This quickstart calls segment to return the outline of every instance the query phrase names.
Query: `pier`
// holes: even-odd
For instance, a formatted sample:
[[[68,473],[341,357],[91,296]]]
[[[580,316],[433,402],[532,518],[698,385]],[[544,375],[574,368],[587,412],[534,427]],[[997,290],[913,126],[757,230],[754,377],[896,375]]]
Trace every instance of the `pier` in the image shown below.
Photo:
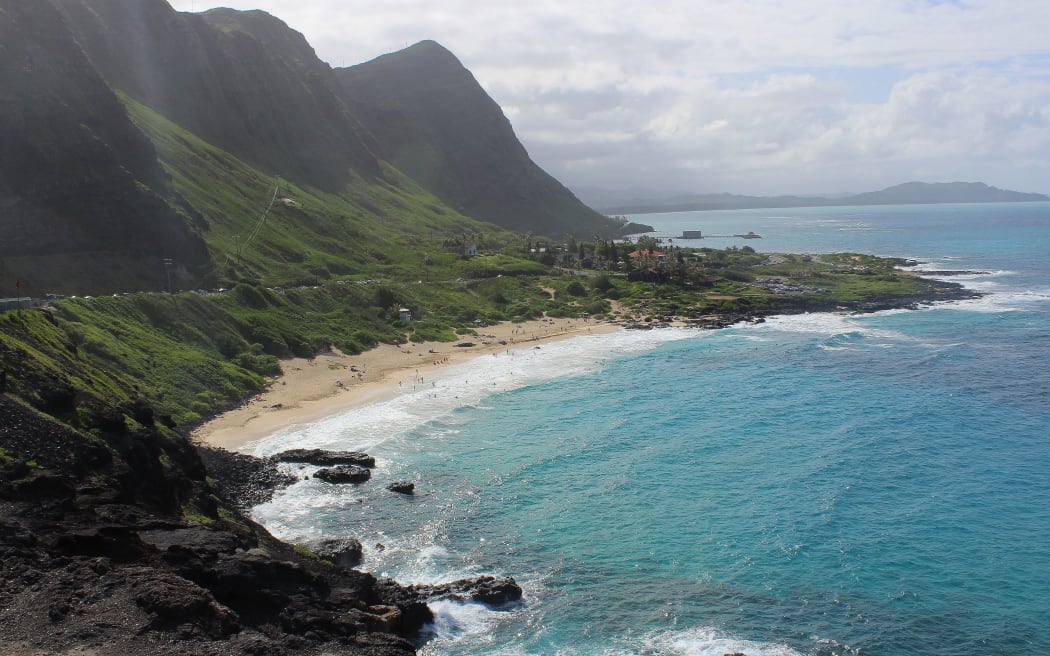
[[[745,234],[720,235],[714,234],[702,235],[700,230],[683,230],[682,235],[677,239],[695,239],[697,240],[707,238],[731,238],[754,239],[759,239],[762,237],[752,231],[750,231]]]

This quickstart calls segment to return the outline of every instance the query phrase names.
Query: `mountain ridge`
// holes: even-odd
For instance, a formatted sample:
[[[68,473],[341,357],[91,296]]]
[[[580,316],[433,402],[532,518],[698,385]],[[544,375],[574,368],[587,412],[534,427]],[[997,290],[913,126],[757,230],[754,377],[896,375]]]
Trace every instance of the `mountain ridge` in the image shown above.
[[[335,84],[330,67],[320,61],[303,36],[266,12],[217,9],[200,14],[178,13],[164,0],[53,0],[65,15],[66,21],[93,63],[110,84],[202,138],[264,170],[331,192],[340,190],[353,170],[371,176],[379,173],[378,163],[354,119],[331,91]]]
[[[392,58],[407,62],[380,98],[381,84],[348,92],[339,73],[320,60],[304,36],[265,12],[217,9],[198,14],[176,12],[165,0],[44,0],[14,4],[0,14],[5,56],[0,66],[0,208],[0,231],[11,236],[0,247],[0,275],[23,293],[93,293],[230,285],[243,278],[280,285],[321,280],[385,263],[409,269],[448,240],[484,242],[492,249],[511,241],[508,230],[560,237],[622,234],[624,224],[594,212],[531,161],[499,107],[451,53],[432,41]],[[423,99],[423,112],[402,112],[393,125],[369,113],[392,98]],[[432,176],[401,155],[411,150],[440,154],[447,166]],[[128,116],[136,104],[165,119],[159,122],[136,109],[138,121],[150,122],[149,137]],[[275,208],[282,223],[264,220],[275,191],[290,203]],[[423,59],[441,78],[409,74]],[[232,164],[240,173],[232,178],[220,162]],[[209,145],[190,146],[189,134]],[[166,143],[162,159],[156,145]]]
[[[568,231],[556,216],[572,216],[574,233],[583,236],[610,232],[609,219],[585,206],[570,190],[534,164],[498,104],[487,95],[473,76],[452,53],[433,40],[424,40],[397,52],[383,55],[363,64],[334,70],[344,90],[343,98],[377,139],[382,156],[452,207],[483,220],[515,230],[551,234]]]
[[[585,201],[603,211],[613,214],[640,214],[685,211],[700,211],[726,209],[763,209],[860,205],[1007,202],[1050,202],[1050,195],[1005,190],[979,182],[930,183],[911,181],[871,192],[826,196],[753,196],[724,193],[716,194],[676,194],[666,197],[660,195],[642,196],[648,192],[638,190],[636,198],[630,198],[621,193],[611,193],[607,190],[591,188],[580,192]]]

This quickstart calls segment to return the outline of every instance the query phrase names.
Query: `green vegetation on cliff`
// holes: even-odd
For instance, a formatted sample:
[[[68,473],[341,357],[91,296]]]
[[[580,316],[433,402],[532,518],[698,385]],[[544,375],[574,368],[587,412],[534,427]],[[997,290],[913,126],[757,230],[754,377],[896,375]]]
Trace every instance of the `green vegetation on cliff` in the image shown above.
[[[657,325],[671,319],[700,326],[715,326],[769,314],[842,309],[868,311],[964,296],[958,286],[931,281],[894,271],[894,260],[849,254],[808,257],[760,254],[747,249],[676,249],[658,260],[623,256],[628,272],[556,270],[531,259],[506,255],[458,258],[428,267],[429,279],[374,278],[300,287],[268,287],[243,281],[224,293],[141,294],[61,301],[53,309],[12,311],[0,314],[0,365],[9,375],[8,389],[44,410],[85,429],[127,417],[156,416],[172,427],[189,425],[239,402],[265,385],[266,377],[280,374],[279,357],[310,357],[333,348],[354,354],[383,343],[452,341],[474,333],[477,322],[521,321],[540,317],[611,316],[616,306],[621,323]],[[598,252],[616,256],[635,245],[609,243],[602,245],[578,244],[592,267],[605,265]],[[405,324],[398,316],[401,307],[411,310],[414,320]],[[562,262],[583,263],[561,252]]]
[[[271,285],[314,284],[337,277],[360,275],[381,275],[406,280],[423,276],[425,268],[453,265],[459,257],[442,246],[451,238],[471,238],[482,247],[496,248],[512,239],[511,233],[454,212],[397,170],[384,165],[382,178],[365,179],[354,174],[340,193],[329,193],[271,176],[204,141],[129,97],[124,98],[135,124],[150,138],[174,185],[195,211],[195,220],[210,247],[212,266],[206,277],[177,281],[180,288],[194,288],[247,281]]]

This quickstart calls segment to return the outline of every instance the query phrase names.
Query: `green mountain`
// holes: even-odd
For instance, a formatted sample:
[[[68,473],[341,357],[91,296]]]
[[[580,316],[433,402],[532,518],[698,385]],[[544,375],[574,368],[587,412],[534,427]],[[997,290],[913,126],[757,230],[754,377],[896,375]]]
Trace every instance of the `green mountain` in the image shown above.
[[[328,191],[340,191],[352,170],[373,175],[379,172],[378,163],[359,134],[359,126],[333,91],[337,88],[331,69],[318,59],[302,35],[265,12],[218,9],[199,14],[177,13],[163,0],[55,0],[79,42],[102,75],[113,86],[211,144],[233,154],[262,170]]]
[[[380,155],[451,206],[468,215],[518,231],[555,235],[570,233],[583,237],[615,234],[620,226],[582,204],[571,192],[535,164],[517,138],[502,111],[452,53],[433,41],[423,41],[397,53],[388,54],[361,65],[335,70],[342,87],[342,97],[375,137]]]
[[[193,226],[193,213],[171,185],[151,143],[131,122],[123,105],[86,57],[54,7],[46,2],[5,2],[0,13],[0,232],[0,274],[4,281],[3,296],[16,294],[15,281],[22,281],[22,294],[58,290],[91,271],[90,289],[118,289],[161,285],[165,277],[164,260],[168,258],[187,276],[199,270],[209,258],[204,242]]]
[[[7,292],[40,296],[47,292],[88,293],[228,286],[241,280],[275,285],[309,283],[352,274],[419,277],[422,261],[454,244],[476,243],[489,252],[515,241],[509,230],[561,237],[617,234],[624,226],[589,209],[530,160],[501,111],[452,55],[431,41],[350,69],[334,71],[318,58],[301,34],[264,12],[217,9],[200,14],[177,13],[163,0],[43,0],[0,4],[0,233],[0,275]]]

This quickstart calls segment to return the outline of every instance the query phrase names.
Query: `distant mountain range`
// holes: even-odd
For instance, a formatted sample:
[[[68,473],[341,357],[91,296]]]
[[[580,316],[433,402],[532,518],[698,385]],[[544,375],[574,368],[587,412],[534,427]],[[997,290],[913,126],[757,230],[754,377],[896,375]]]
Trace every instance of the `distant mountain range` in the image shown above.
[[[686,211],[864,205],[964,203],[1005,202],[1050,202],[1050,195],[1004,190],[978,182],[931,183],[909,182],[872,192],[832,196],[753,196],[729,194],[684,194],[662,195],[653,192],[637,191],[624,192],[582,187],[577,189],[580,198],[591,207],[608,214],[639,214]]]

